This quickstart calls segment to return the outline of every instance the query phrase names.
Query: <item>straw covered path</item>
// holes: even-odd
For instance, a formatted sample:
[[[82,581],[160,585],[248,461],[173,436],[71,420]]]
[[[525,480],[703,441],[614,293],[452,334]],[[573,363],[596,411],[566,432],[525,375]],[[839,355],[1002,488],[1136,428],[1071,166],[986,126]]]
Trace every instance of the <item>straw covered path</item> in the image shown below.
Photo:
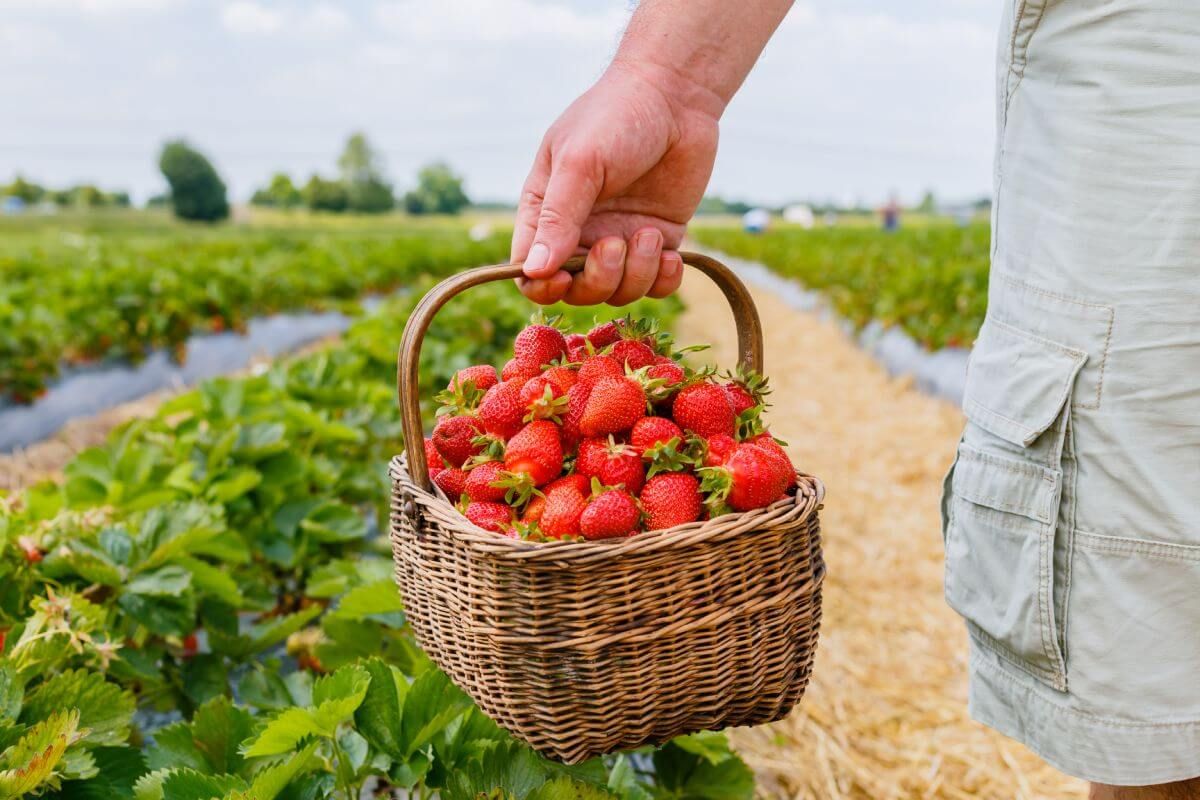
[[[796,464],[825,481],[828,493],[821,521],[829,575],[824,589],[824,616],[813,681],[806,697],[793,716],[772,726],[734,731],[735,746],[757,772],[762,796],[798,798],[1082,798],[1084,785],[1052,770],[1024,748],[970,720],[966,711],[966,632],[959,618],[945,605],[942,595],[942,550],[938,506],[940,485],[962,426],[962,415],[950,404],[921,394],[907,380],[891,378],[832,323],[814,314],[796,312],[765,290],[754,290],[766,333],[766,369],[773,390],[769,415],[774,434],[787,441]],[[717,288],[695,272],[686,278],[682,294],[688,307],[675,329],[679,343],[712,342],[714,362],[731,366],[737,357],[731,317]]]

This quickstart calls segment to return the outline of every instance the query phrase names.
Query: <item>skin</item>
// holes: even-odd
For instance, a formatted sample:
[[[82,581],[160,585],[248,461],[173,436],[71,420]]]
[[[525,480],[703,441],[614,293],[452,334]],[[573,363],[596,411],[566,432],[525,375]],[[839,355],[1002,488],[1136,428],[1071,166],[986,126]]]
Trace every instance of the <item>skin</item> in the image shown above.
[[[511,252],[512,260],[525,262],[525,277],[518,282],[527,297],[544,305],[561,300],[578,305],[625,305],[643,296],[664,297],[679,288],[683,265],[676,251],[710,177],[717,148],[719,119],[791,4],[791,0],[761,0],[751,6],[714,0],[643,0],[634,16],[612,63],[600,79],[562,114],[546,133],[521,194]],[[569,256],[582,251],[589,253],[584,271],[573,278],[558,269]]]
[[[720,117],[792,4],[791,0],[758,0],[752,3],[730,3],[723,0],[642,0],[613,61],[602,77],[561,115],[544,136],[521,194],[511,252],[513,262],[524,262],[525,277],[517,281],[525,295],[536,302],[625,305],[643,296],[665,297],[679,288],[683,267],[676,249],[707,185],[716,155]],[[1148,787],[1091,786],[1089,800],[1200,800],[1200,779]],[[587,251],[586,269],[573,277],[558,269],[569,256]]]

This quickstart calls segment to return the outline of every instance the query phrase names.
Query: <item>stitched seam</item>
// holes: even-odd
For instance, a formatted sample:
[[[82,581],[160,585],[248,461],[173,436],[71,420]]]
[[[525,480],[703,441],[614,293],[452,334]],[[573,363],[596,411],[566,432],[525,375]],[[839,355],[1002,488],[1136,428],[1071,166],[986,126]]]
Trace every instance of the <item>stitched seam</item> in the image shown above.
[[[1093,724],[1116,728],[1141,729],[1177,728],[1200,726],[1200,719],[1169,722],[1139,722],[1107,718],[1068,707],[1038,695],[1037,700],[1056,712],[1087,720]],[[988,672],[996,677],[1004,680],[1024,692],[1032,692],[1031,687],[1022,683],[1018,677],[1008,673],[1001,668],[986,661],[977,655],[973,655],[970,660],[971,666]]]
[[[1053,670],[1035,665],[1018,655],[1009,648],[984,631],[976,623],[968,621],[970,630],[979,645],[998,655],[1011,665],[1037,679],[1050,684],[1054,689],[1063,683],[1063,675]]]
[[[957,495],[962,500],[994,510],[1014,514],[1045,524],[1049,524],[1049,520],[1044,517],[1044,512],[1031,509],[1025,506],[1021,506],[1009,503],[998,497],[975,495],[969,491],[964,491],[960,489]],[[1034,512],[1043,516],[1033,516]]]
[[[1086,359],[1087,354],[1083,351],[1043,337],[1010,324],[1000,319],[992,319],[993,323],[1018,338],[1035,342],[1048,348],[1057,350],[1071,357],[1077,361]]]
[[[1047,475],[1048,468],[1037,464],[1024,462],[993,455],[977,449],[967,444],[962,445],[963,454],[967,456],[967,462],[978,461],[988,466],[992,466],[1021,474],[1051,480]]]
[[[1002,414],[982,405],[981,403],[973,398],[967,397],[964,402],[969,405],[971,410],[977,411],[1014,426],[1020,431],[1029,434],[1037,434],[1036,430],[1027,426],[1022,423],[1007,417]]]
[[[1077,534],[1081,548],[1116,555],[1136,554],[1143,557],[1167,561],[1200,563],[1200,546],[1185,545],[1114,537],[1078,530]]]

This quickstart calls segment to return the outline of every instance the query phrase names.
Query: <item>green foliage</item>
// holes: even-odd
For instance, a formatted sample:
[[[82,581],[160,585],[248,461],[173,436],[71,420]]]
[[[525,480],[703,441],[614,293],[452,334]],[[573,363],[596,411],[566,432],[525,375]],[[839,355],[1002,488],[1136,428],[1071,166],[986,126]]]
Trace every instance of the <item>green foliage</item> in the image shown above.
[[[284,173],[275,173],[267,187],[257,190],[252,197],[251,201],[253,205],[286,209],[296,208],[304,202],[300,191],[293,183],[290,177]]]
[[[159,167],[169,185],[174,213],[181,219],[194,221],[213,222],[225,219],[230,214],[225,185],[208,159],[181,139],[165,144],[159,159]]]
[[[514,740],[480,712],[417,648],[391,577],[390,552],[377,532],[386,518],[389,490],[384,464],[402,445],[393,387],[395,346],[410,309],[434,278],[427,278],[354,325],[338,346],[273,366],[261,375],[211,381],[166,403],[154,417],[130,423],[68,466],[64,481],[0,499],[0,627],[8,631],[0,653],[0,797],[35,792],[51,797],[156,800],[359,798],[367,787],[416,798],[695,798],[749,798],[753,790],[748,771],[719,735],[692,737],[658,750],[600,759],[570,768],[547,761]],[[426,399],[465,364],[501,361],[503,350],[528,319],[528,304],[508,284],[481,287],[450,302],[429,333],[422,371]],[[150,724],[147,714],[170,710],[182,718],[164,726]],[[592,310],[565,309],[576,326],[589,323]],[[25,559],[22,541],[46,554],[41,562]],[[659,316],[670,318],[677,304],[655,303]]]
[[[349,207],[349,197],[345,184],[337,180],[327,180],[314,173],[301,191],[304,203],[311,210],[337,213],[346,211]]]
[[[437,162],[425,166],[419,171],[417,187],[404,195],[404,207],[409,214],[456,214],[470,203],[463,189],[463,180],[445,163]]]
[[[359,132],[350,136],[338,161],[338,165],[347,195],[348,210],[364,213],[378,213],[390,210],[395,206],[395,202],[391,187],[384,177],[381,157],[371,146],[363,133]]]
[[[906,228],[889,234],[867,227],[841,227],[819,230],[777,229],[757,236],[730,228],[698,227],[690,232],[699,242],[734,256],[762,261],[774,270],[825,293],[839,313],[860,328],[875,319],[886,325],[898,325],[932,351],[945,346],[970,346],[983,320],[987,299],[990,228],[984,223],[963,227],[940,225]]]

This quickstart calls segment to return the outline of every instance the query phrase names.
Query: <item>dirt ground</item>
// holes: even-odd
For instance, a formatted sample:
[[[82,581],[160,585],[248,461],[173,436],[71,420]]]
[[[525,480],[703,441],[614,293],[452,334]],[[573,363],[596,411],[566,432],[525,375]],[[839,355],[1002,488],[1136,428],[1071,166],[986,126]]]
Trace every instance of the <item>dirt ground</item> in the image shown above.
[[[787,441],[796,464],[825,481],[828,494],[821,521],[829,575],[824,589],[824,616],[813,681],[801,706],[788,719],[771,726],[734,732],[735,745],[758,774],[762,796],[798,798],[1082,798],[1085,785],[1054,771],[1023,747],[970,720],[966,710],[966,632],[959,618],[944,604],[942,592],[942,547],[938,507],[939,488],[963,423],[957,408],[918,392],[909,381],[892,378],[830,322],[791,309],[765,291],[755,291],[765,331],[766,369],[773,390],[769,415],[775,435]],[[682,292],[688,308],[676,328],[679,343],[712,342],[716,364],[733,365],[736,352],[732,319],[718,290],[701,275],[690,274]]]

